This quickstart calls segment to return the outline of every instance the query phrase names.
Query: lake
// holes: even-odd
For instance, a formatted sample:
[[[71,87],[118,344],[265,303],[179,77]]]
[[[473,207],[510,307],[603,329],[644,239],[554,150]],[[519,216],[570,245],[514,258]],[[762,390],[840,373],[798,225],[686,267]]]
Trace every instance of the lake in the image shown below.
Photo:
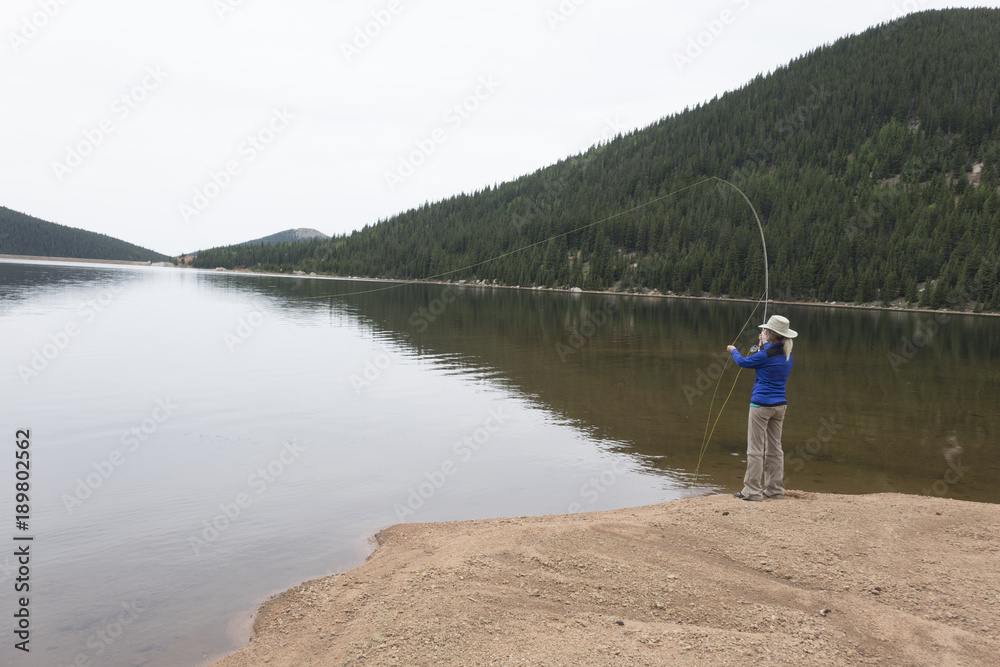
[[[3,644],[5,665],[200,665],[235,649],[248,639],[250,614],[263,599],[307,579],[356,566],[370,553],[372,533],[390,524],[602,510],[740,489],[745,465],[746,414],[753,372],[742,372],[706,449],[700,456],[715,387],[713,420],[733,386],[736,370],[723,354],[755,307],[750,303],[520,290],[471,285],[409,284],[252,275],[164,268],[0,261],[0,337],[3,341],[0,425],[9,438],[0,496],[9,538],[30,536],[30,655]],[[843,493],[904,492],[1000,503],[1000,318],[773,304],[798,332],[784,437],[787,488]],[[30,517],[26,531],[15,527],[13,442],[19,429],[30,430]],[[18,563],[11,548],[0,559],[0,605],[12,631]],[[755,341],[759,311],[737,344],[743,352]]]

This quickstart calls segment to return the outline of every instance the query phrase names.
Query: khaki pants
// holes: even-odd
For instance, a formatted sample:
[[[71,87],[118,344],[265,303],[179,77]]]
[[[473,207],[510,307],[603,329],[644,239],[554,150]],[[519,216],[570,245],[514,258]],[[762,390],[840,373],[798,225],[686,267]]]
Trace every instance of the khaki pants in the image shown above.
[[[782,428],[786,405],[772,407],[751,407],[749,412],[748,431],[747,469],[744,480],[743,495],[748,498],[758,500],[763,496],[780,498],[784,495],[783,478],[783,453],[781,443]],[[764,477],[764,487],[760,486],[762,473]]]

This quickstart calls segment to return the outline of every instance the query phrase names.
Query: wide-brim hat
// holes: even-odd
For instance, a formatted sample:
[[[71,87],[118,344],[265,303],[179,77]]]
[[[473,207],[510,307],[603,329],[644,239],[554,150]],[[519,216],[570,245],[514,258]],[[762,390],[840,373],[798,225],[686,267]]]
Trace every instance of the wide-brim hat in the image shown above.
[[[772,315],[766,324],[759,325],[759,328],[770,330],[785,338],[793,338],[797,337],[798,333],[790,328],[788,319],[782,316],[776,315]]]

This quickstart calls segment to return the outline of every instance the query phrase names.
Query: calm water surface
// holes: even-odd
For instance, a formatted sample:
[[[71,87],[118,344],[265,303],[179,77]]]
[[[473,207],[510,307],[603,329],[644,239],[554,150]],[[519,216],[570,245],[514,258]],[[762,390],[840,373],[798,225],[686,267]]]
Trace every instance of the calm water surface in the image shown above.
[[[3,644],[4,665],[68,665],[82,656],[96,665],[195,665],[236,648],[247,639],[249,614],[267,596],[309,578],[358,565],[370,550],[369,536],[391,523],[610,509],[740,488],[744,464],[746,413],[752,372],[741,374],[694,480],[716,378],[724,372],[715,407],[718,412],[736,373],[720,354],[750,316],[751,305],[436,285],[389,286],[383,283],[252,276],[183,270],[0,261],[1,427],[9,437],[8,464],[0,467],[0,516],[8,517],[7,538],[32,534],[30,655]],[[784,438],[788,488],[849,493],[897,491],[1000,502],[1000,415],[1000,319],[781,306],[798,332]],[[14,529],[13,433],[31,428],[32,485],[30,530]],[[13,555],[0,557],[0,611],[10,620],[15,610]],[[738,345],[745,351],[757,334],[747,331]]]

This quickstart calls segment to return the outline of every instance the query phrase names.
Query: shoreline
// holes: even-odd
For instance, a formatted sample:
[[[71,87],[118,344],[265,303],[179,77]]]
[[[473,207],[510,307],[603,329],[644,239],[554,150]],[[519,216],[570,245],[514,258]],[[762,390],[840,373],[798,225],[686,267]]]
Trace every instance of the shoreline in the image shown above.
[[[653,290],[645,292],[628,292],[605,290],[585,290],[581,288],[553,288],[541,286],[534,287],[515,285],[507,285],[462,281],[372,278],[355,276],[339,276],[312,274],[267,273],[248,269],[208,269],[183,266],[178,268],[212,272],[308,279],[316,279],[388,283],[406,285],[412,284],[439,285],[467,288],[481,288],[538,291],[566,294],[592,294],[614,296],[641,297],[743,303],[757,303],[758,299],[721,296],[700,296],[665,293]],[[984,312],[976,313],[962,310],[917,308],[911,307],[829,302],[782,301],[768,298],[767,306],[778,305],[837,308],[860,310],[979,316],[1000,317],[1000,312]]]
[[[757,299],[720,296],[700,296],[665,293],[654,290],[643,292],[626,292],[606,290],[585,290],[581,288],[558,288],[492,284],[487,283],[437,280],[396,279],[310,274],[292,274],[276,272],[262,272],[249,269],[216,269],[198,268],[188,265],[173,265],[173,268],[199,271],[275,277],[405,284],[441,285],[447,286],[521,290],[569,294],[595,294],[611,296],[641,297],[741,303],[757,303]],[[898,306],[828,302],[785,301],[768,299],[767,306],[785,305],[794,306],[836,308],[875,311],[926,313],[935,314],[1000,317],[1000,312],[975,312],[963,310],[918,308]],[[29,261],[83,263],[113,265],[154,266],[149,261],[103,260],[0,254],[0,260],[5,259]]]
[[[989,664],[1000,648],[1000,574],[993,565],[1000,546],[1000,505],[891,493],[853,496],[786,491],[786,499],[749,503],[724,495],[685,498],[649,506],[578,514],[395,525],[377,532],[378,548],[358,568],[305,582],[266,601],[257,613],[251,642],[213,665],[220,667],[347,664],[399,665],[538,664],[565,665],[729,665],[760,661],[787,665],[922,664]]]
[[[151,260],[141,261],[121,260],[99,259],[56,257],[15,255],[6,254],[0,254],[0,259],[6,259],[26,261],[58,262],[77,263],[84,263],[114,265],[151,266],[152,264]]]

